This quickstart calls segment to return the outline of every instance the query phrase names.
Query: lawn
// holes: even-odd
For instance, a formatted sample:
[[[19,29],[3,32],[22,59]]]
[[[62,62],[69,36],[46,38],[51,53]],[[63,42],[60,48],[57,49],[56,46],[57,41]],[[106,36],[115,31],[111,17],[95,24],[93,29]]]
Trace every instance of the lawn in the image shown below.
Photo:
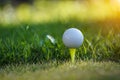
[[[118,11],[112,6],[106,3],[103,4],[102,2],[97,5],[94,3],[89,4],[85,2],[76,4],[77,3],[73,1],[47,2],[41,2],[37,1],[39,2],[34,3],[34,7],[26,4],[23,4],[15,8],[9,5],[4,8],[0,8],[0,80],[120,80],[120,26],[119,22],[120,20],[119,15],[120,11]],[[82,31],[84,36],[84,40],[83,45],[76,49],[76,53],[75,58],[76,62],[71,64],[70,59],[69,49],[62,43],[62,38],[64,31],[69,28],[76,28]],[[51,36],[55,41],[53,42],[49,36]],[[103,5],[104,9],[100,6]],[[109,9],[110,6],[113,10]],[[8,10],[8,14],[6,14],[7,12]],[[31,15],[31,11],[33,12]]]
[[[14,65],[15,66],[11,65],[7,66],[0,70],[0,79],[3,80],[54,80],[52,79],[57,80],[119,80],[120,78],[120,64],[112,62],[101,62],[85,61],[77,61],[76,63],[72,64],[70,63],[72,62],[65,62],[59,63],[55,61],[53,62],[46,63],[40,64],[42,63],[32,64],[26,64],[22,65],[24,64]]]
[[[4,26],[0,28],[1,32],[0,31],[1,35],[0,34],[1,40],[0,47],[1,51],[0,56],[1,65],[0,72],[0,79],[3,80],[27,80],[25,79],[32,80],[65,80],[69,79],[70,80],[81,80],[79,79],[88,80],[118,80],[120,79],[119,74],[120,76],[120,59],[119,48],[119,44],[116,44],[116,42],[120,43],[118,33],[119,35],[119,29],[118,32],[115,28],[111,27],[111,30],[107,30],[107,28],[106,24],[102,23],[101,24],[97,23],[82,23],[75,21],[69,21],[65,23],[58,21],[59,22],[54,22],[39,24],[34,25],[32,24],[17,25],[18,27],[15,27],[16,25],[10,26]],[[75,26],[82,31],[85,37],[84,43],[81,47],[77,49],[76,56],[76,63],[72,64],[70,61],[69,49],[65,47],[62,41],[62,35],[65,30],[71,27]],[[45,36],[50,35],[55,38],[55,43],[52,43],[50,39]],[[114,23],[109,24],[113,26]],[[98,25],[101,27],[96,27]],[[114,39],[116,41],[113,43]],[[104,29],[106,29],[105,33]],[[116,27],[117,28],[118,24]]]

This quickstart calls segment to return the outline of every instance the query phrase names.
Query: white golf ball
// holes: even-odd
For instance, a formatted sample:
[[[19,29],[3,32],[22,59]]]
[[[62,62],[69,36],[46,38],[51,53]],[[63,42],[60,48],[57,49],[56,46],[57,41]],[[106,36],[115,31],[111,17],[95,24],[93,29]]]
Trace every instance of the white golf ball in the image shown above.
[[[69,29],[68,29],[64,32],[62,40],[63,40],[63,42],[65,45],[66,46],[70,48],[78,48],[82,45],[84,38],[84,37],[81,31],[75,28],[71,28]]]

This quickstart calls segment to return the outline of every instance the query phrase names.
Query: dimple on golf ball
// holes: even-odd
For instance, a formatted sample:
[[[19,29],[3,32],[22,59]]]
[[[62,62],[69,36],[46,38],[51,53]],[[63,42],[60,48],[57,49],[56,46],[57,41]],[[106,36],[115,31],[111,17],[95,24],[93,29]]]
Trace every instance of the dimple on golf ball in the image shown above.
[[[66,46],[70,48],[78,48],[82,45],[84,38],[83,34],[82,33],[79,29],[75,28],[70,28],[68,29],[64,32],[64,33],[62,38],[63,42],[65,45]]]

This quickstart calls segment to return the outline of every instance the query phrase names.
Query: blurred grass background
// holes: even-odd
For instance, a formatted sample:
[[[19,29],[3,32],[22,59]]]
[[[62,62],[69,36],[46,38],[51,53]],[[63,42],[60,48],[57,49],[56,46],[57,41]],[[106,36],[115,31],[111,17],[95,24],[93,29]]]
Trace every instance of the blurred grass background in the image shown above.
[[[86,21],[95,21],[108,20],[119,19],[120,9],[120,1],[118,0],[84,0],[69,0],[71,1],[65,0],[61,1],[61,0],[27,0],[23,0],[21,1],[19,0],[0,0],[5,3],[5,1],[6,1],[6,4],[2,6],[1,4],[0,15],[0,23],[3,24],[17,24],[22,22],[25,23],[35,23],[46,22],[60,20],[64,22],[65,21],[70,20],[68,19],[73,19],[78,20],[83,22]]]

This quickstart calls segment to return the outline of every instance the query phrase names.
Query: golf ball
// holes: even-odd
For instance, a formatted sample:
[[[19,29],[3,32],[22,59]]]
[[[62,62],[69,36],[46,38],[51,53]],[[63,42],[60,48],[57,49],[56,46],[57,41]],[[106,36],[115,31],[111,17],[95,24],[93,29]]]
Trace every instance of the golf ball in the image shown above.
[[[69,28],[71,29],[67,29],[64,33],[62,38],[63,42],[65,45],[66,46],[70,48],[77,48],[81,46],[83,42],[84,38],[83,34],[82,33],[79,29],[75,28]]]

